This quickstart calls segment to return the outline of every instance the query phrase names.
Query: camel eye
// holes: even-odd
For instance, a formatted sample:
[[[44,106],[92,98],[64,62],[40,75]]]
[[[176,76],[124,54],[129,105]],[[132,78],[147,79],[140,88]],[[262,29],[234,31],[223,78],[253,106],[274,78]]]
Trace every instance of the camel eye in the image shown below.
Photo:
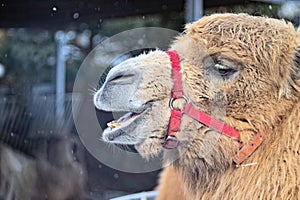
[[[229,77],[237,72],[237,69],[232,68],[222,64],[218,64],[218,63],[213,66],[214,70],[215,71],[223,78]]]
[[[218,54],[215,54],[208,56],[203,59],[203,63],[204,69],[208,76],[209,77],[217,80],[226,81],[230,81],[234,79],[242,70],[243,69],[242,65],[235,61],[224,58],[223,58]]]

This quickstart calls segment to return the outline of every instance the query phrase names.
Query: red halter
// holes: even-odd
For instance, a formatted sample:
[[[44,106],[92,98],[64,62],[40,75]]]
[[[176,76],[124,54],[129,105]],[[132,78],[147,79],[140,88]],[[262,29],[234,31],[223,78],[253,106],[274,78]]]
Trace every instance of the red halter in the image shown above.
[[[218,120],[196,108],[189,100],[184,94],[182,84],[182,78],[180,70],[180,60],[179,56],[175,50],[170,50],[165,52],[169,55],[172,65],[172,78],[174,82],[172,90],[172,96],[170,100],[171,115],[170,117],[164,148],[168,149],[172,149],[177,147],[179,142],[175,135],[179,131],[181,122],[182,115],[184,114],[213,129],[220,133],[240,142],[240,133],[232,127],[222,121]],[[262,143],[264,136],[260,133],[255,136],[247,145],[243,146],[235,157],[234,162],[239,165],[248,157],[252,154],[257,147]],[[186,103],[182,109],[173,108],[173,102],[178,99],[184,99]]]

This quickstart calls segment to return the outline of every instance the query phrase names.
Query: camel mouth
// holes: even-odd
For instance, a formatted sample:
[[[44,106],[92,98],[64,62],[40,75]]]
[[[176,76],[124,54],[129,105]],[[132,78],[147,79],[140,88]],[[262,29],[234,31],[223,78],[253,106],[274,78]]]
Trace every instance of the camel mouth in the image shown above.
[[[124,126],[125,124],[129,122],[129,123],[133,120],[142,113],[137,113],[129,111],[130,112],[128,112],[124,115],[118,119],[107,123],[108,128],[112,129],[110,130],[114,129]]]
[[[151,109],[151,105],[150,104],[146,104],[142,107],[145,107],[140,111],[125,111],[125,113],[119,118],[107,123],[107,127],[104,131],[102,137],[105,142],[111,143],[124,144],[131,145],[140,143],[142,141],[138,141],[132,136],[130,136],[130,132],[135,129],[138,125],[138,121]],[[124,111],[119,111],[123,113],[124,113]]]

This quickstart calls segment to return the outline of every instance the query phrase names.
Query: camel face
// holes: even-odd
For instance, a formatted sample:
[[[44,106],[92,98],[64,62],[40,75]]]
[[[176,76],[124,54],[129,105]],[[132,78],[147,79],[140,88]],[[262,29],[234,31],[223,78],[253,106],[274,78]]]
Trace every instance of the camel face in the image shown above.
[[[242,15],[225,14],[209,16],[187,26],[186,32],[174,41],[170,48],[176,50],[180,57],[180,61],[184,93],[197,108],[227,123],[241,132],[241,140],[246,142],[258,131],[272,127],[276,124],[277,119],[284,114],[291,107],[287,100],[292,96],[294,80],[292,80],[293,60],[296,50],[296,33],[292,25],[278,20]],[[134,144],[141,154],[156,154],[161,150],[168,127],[170,112],[169,103],[173,81],[171,77],[171,62],[167,54],[161,51],[155,51],[128,60],[115,67],[110,71],[104,84],[94,97],[94,104],[98,109],[107,111],[126,112],[124,116],[109,124],[103,133],[103,140],[111,143]],[[185,144],[191,145],[191,157],[206,157],[218,159],[218,154],[231,159],[238,148],[238,143],[234,142],[203,125],[185,116],[182,120],[179,135]],[[280,104],[285,106],[276,106]]]

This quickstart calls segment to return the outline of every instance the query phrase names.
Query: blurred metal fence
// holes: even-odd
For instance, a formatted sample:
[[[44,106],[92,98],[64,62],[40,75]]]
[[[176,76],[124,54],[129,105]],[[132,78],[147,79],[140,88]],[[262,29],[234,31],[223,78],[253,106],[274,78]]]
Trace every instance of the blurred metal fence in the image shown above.
[[[72,102],[72,94],[66,94],[64,101],[64,110],[63,115],[58,121],[56,114],[56,100],[55,95],[35,95],[30,100],[15,96],[4,96],[0,97],[0,141],[9,145],[16,149],[27,152],[29,149],[33,148],[32,145],[31,139],[35,138],[46,137],[53,135],[65,134],[69,134],[73,127]],[[78,106],[80,105],[80,95],[76,95],[74,99],[73,105]]]
[[[119,197],[111,199],[112,200],[153,200],[157,197],[158,193],[158,191],[151,191],[147,192],[144,192],[132,194]]]

